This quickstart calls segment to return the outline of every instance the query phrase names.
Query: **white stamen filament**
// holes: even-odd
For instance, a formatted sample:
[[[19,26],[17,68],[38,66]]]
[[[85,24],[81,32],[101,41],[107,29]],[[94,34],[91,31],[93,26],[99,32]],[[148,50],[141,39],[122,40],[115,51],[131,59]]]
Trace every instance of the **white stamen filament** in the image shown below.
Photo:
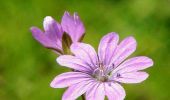
[[[114,64],[112,64],[112,65],[107,67],[102,64],[104,63],[100,62],[96,64],[96,68],[97,67],[93,72],[93,77],[97,79],[98,81],[102,81],[103,82],[108,80],[111,72],[114,70]]]

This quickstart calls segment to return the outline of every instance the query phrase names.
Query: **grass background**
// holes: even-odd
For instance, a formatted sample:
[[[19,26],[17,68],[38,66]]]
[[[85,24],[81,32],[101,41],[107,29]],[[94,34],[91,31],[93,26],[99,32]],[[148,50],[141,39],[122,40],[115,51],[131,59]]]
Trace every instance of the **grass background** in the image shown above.
[[[146,70],[150,75],[150,76],[147,80],[140,84],[125,84],[123,85],[127,93],[126,100],[168,100],[170,96],[170,52],[170,0],[83,0],[14,0],[1,0],[0,3],[0,100],[60,100],[65,89],[53,89],[49,87],[49,84],[54,77],[59,74],[68,70],[59,66],[55,60],[57,56],[56,54],[42,47],[38,42],[33,39],[29,28],[34,25],[42,28],[42,21],[45,16],[49,15],[60,21],[65,10],[73,13],[74,11],[78,12],[86,27],[86,35],[83,42],[89,43],[97,48],[100,38],[109,32],[118,32],[121,38],[122,39],[132,34],[137,40],[138,44],[137,50],[132,56],[145,55],[151,57],[154,61],[154,67]]]

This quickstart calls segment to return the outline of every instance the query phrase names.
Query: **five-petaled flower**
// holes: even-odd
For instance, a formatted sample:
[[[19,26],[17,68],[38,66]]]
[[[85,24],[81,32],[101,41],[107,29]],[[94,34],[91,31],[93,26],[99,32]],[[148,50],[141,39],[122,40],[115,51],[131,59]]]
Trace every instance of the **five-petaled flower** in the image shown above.
[[[49,16],[45,17],[44,20],[43,24],[44,28],[44,32],[38,28],[36,27],[32,27],[31,30],[34,38],[38,41],[45,47],[53,50],[60,55],[64,54],[68,54],[69,51],[68,50],[71,44],[75,42],[80,42],[84,36],[85,30],[84,26],[82,22],[77,14],[78,13],[74,13],[74,15],[72,16],[67,12],[65,12],[62,18],[61,25],[51,17]]]
[[[104,100],[105,96],[106,95],[109,100],[123,100],[125,97],[125,91],[121,85],[119,84],[122,83],[139,83],[145,80],[148,76],[149,75],[145,72],[141,71],[142,70],[149,67],[153,65],[153,61],[149,58],[144,56],[140,56],[127,59],[126,58],[134,52],[136,48],[136,40],[131,36],[126,38],[121,42],[118,45],[119,38],[118,34],[112,32],[103,37],[100,42],[98,49],[98,53],[96,53],[93,47],[88,44],[82,43],[74,43],[70,46],[71,52],[75,55],[63,55],[57,58],[57,61],[60,65],[65,66],[71,68],[75,70],[74,72],[67,72],[55,77],[55,79],[50,83],[51,87],[56,88],[60,88],[69,87],[63,95],[62,100],[74,100],[80,96],[81,95],[85,93],[86,100]]]

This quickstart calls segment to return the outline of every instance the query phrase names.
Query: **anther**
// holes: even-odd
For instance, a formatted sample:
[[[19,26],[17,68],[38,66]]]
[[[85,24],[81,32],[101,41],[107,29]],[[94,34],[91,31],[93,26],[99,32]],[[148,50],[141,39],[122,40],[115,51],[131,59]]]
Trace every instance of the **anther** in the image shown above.
[[[117,72],[117,77],[120,78],[122,76],[118,73]]]
[[[112,65],[113,69],[115,66],[115,64],[113,62]]]

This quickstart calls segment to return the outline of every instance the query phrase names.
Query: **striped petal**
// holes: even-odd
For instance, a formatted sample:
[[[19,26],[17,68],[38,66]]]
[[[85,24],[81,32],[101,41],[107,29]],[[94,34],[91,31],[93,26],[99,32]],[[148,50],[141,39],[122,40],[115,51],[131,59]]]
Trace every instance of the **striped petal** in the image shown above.
[[[73,69],[84,72],[90,72],[91,70],[91,69],[88,64],[87,64],[82,60],[74,56],[68,55],[61,55],[63,56],[59,56],[57,59],[57,61],[60,65]]]
[[[125,96],[126,96],[125,91],[122,86],[117,83],[109,82],[108,82],[104,84],[105,92],[105,94],[108,98],[108,100],[124,100]]]
[[[86,92],[87,90],[88,89],[92,87],[93,81],[89,80],[91,81],[83,81],[79,83],[73,85],[68,88],[63,95],[62,100],[75,100],[80,96]]]
[[[136,44],[137,46],[136,41],[133,37],[128,37],[126,38],[117,46],[116,51],[115,51],[111,61],[111,64],[115,64],[113,65],[117,66],[123,61],[136,50]]]
[[[86,93],[86,100],[104,100],[105,96],[104,87],[103,83],[97,83],[93,84],[92,88],[89,88]]]
[[[121,73],[128,72],[132,72],[142,70],[147,68],[153,66],[153,62],[152,59],[149,58],[144,56],[140,56],[138,57],[134,57],[127,60],[118,66],[112,73],[118,72]]]
[[[122,83],[140,83],[148,78],[149,75],[145,72],[130,72],[128,73],[122,73],[118,76],[120,77],[115,77],[114,80]]]
[[[105,65],[109,64],[110,61],[112,56],[113,56],[115,50],[117,46],[119,39],[119,37],[117,33],[112,32],[108,34],[103,37],[100,42],[98,49],[98,53],[100,61],[103,61],[104,66]]]
[[[89,66],[94,67],[95,67],[98,60],[97,59],[97,55],[94,48],[90,45],[89,44],[81,43],[73,43],[70,48],[71,48],[71,52],[77,57],[81,59],[89,64]]]
[[[68,72],[66,73],[61,74],[57,76],[56,76],[52,82],[51,82],[50,86],[54,88],[62,88],[67,87],[72,85],[86,80],[90,80],[91,78],[92,77],[87,74],[80,72]]]
[[[63,29],[66,33],[70,35],[73,42],[77,42],[81,39],[85,32],[85,30],[84,26],[82,22],[77,14],[78,13],[74,13],[74,15],[72,16],[67,12],[65,12],[62,18],[61,24]]]

